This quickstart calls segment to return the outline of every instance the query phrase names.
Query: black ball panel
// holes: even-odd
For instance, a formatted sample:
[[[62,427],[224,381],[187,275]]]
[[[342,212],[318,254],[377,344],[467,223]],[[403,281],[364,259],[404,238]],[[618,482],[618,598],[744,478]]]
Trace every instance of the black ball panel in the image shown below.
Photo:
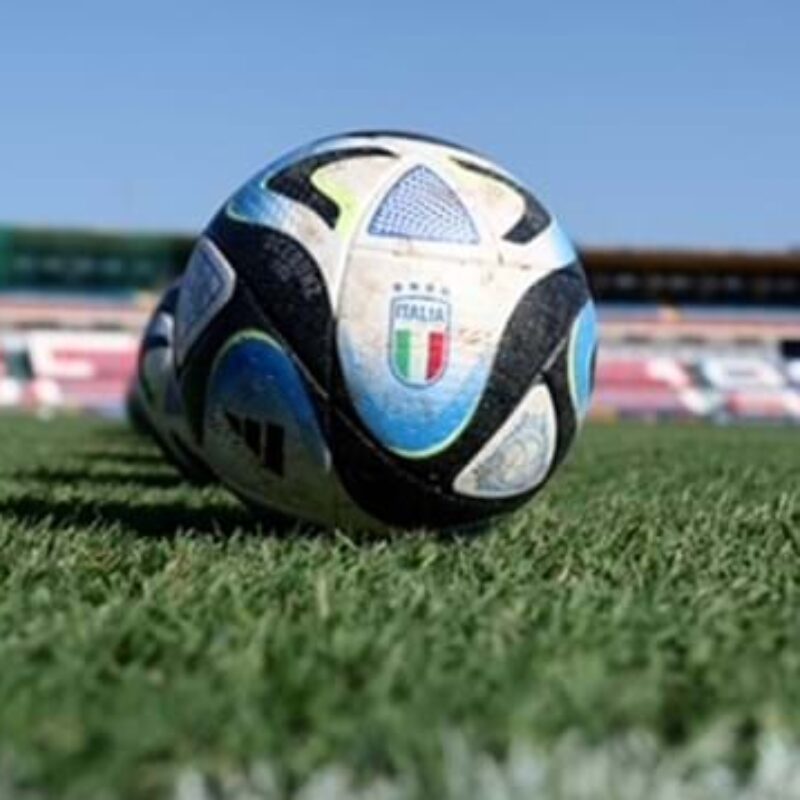
[[[544,372],[543,379],[549,390],[555,407],[557,426],[556,450],[546,480],[551,476],[563,460],[567,453],[577,432],[578,426],[578,420],[571,398],[569,382],[568,346],[562,346],[559,351],[557,357],[553,362]]]
[[[577,265],[552,272],[524,294],[511,316],[502,335],[489,380],[472,420],[458,439],[442,453],[420,460],[403,459],[382,447],[361,422],[349,396],[341,370],[337,363],[332,391],[331,439],[335,465],[344,484],[356,503],[374,516],[390,524],[405,526],[432,525],[462,525],[512,510],[532,497],[539,487],[525,494],[505,499],[472,499],[454,493],[450,488],[461,469],[470,461],[510,415],[533,385],[542,379],[551,391],[559,425],[555,459],[560,461],[572,440],[576,425],[567,382],[567,343],[573,321],[589,297],[587,284],[581,269]]]
[[[390,453],[365,438],[337,409],[332,413],[331,440],[335,468],[344,487],[357,505],[372,516],[388,525],[408,528],[466,526],[519,506],[528,496],[501,501],[485,501],[455,495],[433,479],[427,480],[406,470]]]
[[[516,306],[502,334],[488,382],[471,423],[456,443],[439,457],[449,466],[448,475],[451,481],[460,467],[469,460],[512,412],[532,385],[539,379],[559,353],[567,350],[566,344],[573,321],[589,297],[588,286],[579,265],[575,264],[551,273],[528,289]]]
[[[489,378],[476,411],[467,427],[455,442],[443,452],[422,460],[404,459],[386,451],[386,457],[394,462],[396,469],[407,471],[423,482],[449,486],[460,469],[470,460],[510,414],[525,394],[561,349],[565,349],[572,322],[589,297],[587,282],[578,264],[551,273],[528,289],[516,306],[502,334]],[[366,428],[353,405],[340,367],[337,362],[331,395],[333,404],[354,430],[378,449],[385,450]]]
[[[207,232],[237,274],[237,284],[245,286],[255,301],[253,306],[258,309],[271,329],[287,341],[299,360],[311,374],[322,390],[330,384],[333,352],[333,312],[323,274],[311,254],[297,240],[277,230],[232,219],[223,210],[212,222]]]

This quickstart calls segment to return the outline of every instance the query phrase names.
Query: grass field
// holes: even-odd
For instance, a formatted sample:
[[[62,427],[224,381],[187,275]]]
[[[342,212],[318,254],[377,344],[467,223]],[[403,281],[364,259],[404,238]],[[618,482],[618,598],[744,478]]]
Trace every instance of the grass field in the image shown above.
[[[256,797],[296,792],[307,798],[343,796],[345,784],[366,785],[362,797],[511,797],[511,781],[542,781],[541,770],[561,753],[567,773],[579,773],[610,742],[635,742],[654,773],[679,752],[701,753],[708,740],[727,777],[748,783],[769,736],[791,743],[800,732],[800,430],[606,426],[587,428],[571,460],[530,509],[497,524],[493,534],[466,540],[410,535],[384,539],[350,534],[276,536],[256,524],[218,488],[198,490],[182,483],[149,445],[115,424],[68,419],[45,422],[0,416],[0,797]]]

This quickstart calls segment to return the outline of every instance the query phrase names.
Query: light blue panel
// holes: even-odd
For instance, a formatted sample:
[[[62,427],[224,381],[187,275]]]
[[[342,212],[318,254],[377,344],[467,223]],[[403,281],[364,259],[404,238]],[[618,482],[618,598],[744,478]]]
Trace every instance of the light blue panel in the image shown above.
[[[475,362],[467,373],[452,364],[440,381],[428,387],[410,387],[399,382],[385,364],[385,355],[380,352],[368,354],[360,353],[344,332],[340,330],[339,349],[344,374],[351,398],[362,420],[375,437],[388,449],[410,458],[423,458],[442,451],[455,440],[471,419],[477,407],[489,376],[491,361],[490,354]]]
[[[593,302],[589,301],[583,308],[574,322],[570,340],[570,354],[569,358],[570,384],[573,403],[579,418],[583,419],[587,413],[591,399],[594,379],[594,363],[598,339],[596,310]]]
[[[258,332],[240,334],[228,345],[219,358],[211,376],[207,395],[210,412],[220,418],[227,412],[260,422],[277,424],[285,429],[287,457],[293,457],[307,463],[296,466],[328,469],[329,455],[315,411],[301,376],[291,359],[274,340]],[[290,463],[287,468],[287,478],[291,478],[290,470],[294,465]],[[299,453],[295,445],[298,441],[302,446]]]

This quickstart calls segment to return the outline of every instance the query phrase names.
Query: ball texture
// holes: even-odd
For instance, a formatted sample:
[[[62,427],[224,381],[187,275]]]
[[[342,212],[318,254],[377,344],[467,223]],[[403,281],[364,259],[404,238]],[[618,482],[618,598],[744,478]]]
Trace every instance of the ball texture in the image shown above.
[[[155,440],[167,458],[187,480],[199,484],[210,482],[212,476],[188,428],[174,366],[174,314],[180,287],[176,281],[165,293],[151,315],[140,342],[136,374],[128,398],[128,415],[135,427]]]
[[[196,245],[183,279],[175,313],[175,361],[187,424],[206,461],[223,482],[250,505],[323,524],[382,528],[389,526],[438,528],[471,525],[520,506],[546,482],[564,457],[586,411],[592,389],[596,339],[595,311],[576,252],[552,215],[508,172],[476,153],[427,137],[389,132],[357,132],[315,142],[271,164],[238,190],[215,216]]]

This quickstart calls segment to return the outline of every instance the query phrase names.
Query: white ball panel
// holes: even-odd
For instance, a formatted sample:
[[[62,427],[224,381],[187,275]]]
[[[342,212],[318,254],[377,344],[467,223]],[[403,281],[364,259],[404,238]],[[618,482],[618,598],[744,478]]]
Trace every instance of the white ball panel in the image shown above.
[[[505,422],[457,477],[453,489],[463,495],[477,498],[492,499],[511,497],[531,491],[544,480],[552,463],[556,445],[556,414],[548,389],[543,384],[536,384],[529,392]]]
[[[201,238],[191,256],[182,280],[175,322],[175,350],[176,360],[179,365],[183,362],[191,347],[205,329],[232,297],[236,281],[236,274],[223,255],[209,238]]]

